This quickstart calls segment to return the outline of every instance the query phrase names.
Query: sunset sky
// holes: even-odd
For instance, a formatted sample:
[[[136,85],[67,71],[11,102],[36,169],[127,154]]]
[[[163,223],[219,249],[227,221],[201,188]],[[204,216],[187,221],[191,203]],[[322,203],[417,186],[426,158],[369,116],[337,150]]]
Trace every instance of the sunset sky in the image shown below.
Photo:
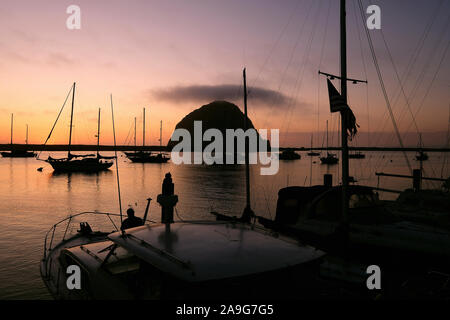
[[[158,144],[160,119],[164,123],[163,140],[164,145],[177,123],[189,112],[214,100],[228,100],[242,107],[242,69],[246,66],[249,89],[249,114],[256,128],[280,128],[281,144],[296,146],[309,145],[310,132],[325,131],[325,120],[330,119],[330,131],[336,130],[338,116],[330,117],[325,77],[318,77],[317,70],[339,74],[339,0],[185,0],[181,1],[49,0],[1,0],[0,5],[0,143],[10,143],[10,113],[15,117],[14,143],[24,143],[25,125],[29,124],[29,143],[43,143],[73,82],[77,83],[75,99],[74,134],[73,143],[95,143],[98,107],[102,108],[102,144],[112,144],[112,131],[109,95],[113,95],[118,143],[125,143],[135,116],[138,117],[138,143],[141,143],[142,108],[147,107],[147,144]],[[416,132],[395,72],[396,67],[426,146],[444,146],[449,121],[450,87],[450,1],[432,0],[426,1],[412,0],[380,1],[363,1],[364,8],[373,3],[381,7],[381,30],[370,31],[388,93],[400,130],[404,132]],[[348,77],[368,80],[369,84],[349,85],[349,102],[361,127],[360,145],[366,144],[369,130],[371,143],[379,145],[398,145],[382,94],[364,31],[356,0],[347,0],[348,47]],[[70,104],[64,112],[49,143],[67,143]],[[66,7],[76,3],[81,9],[81,30],[66,29]],[[409,134],[406,144],[417,145],[415,134]],[[383,41],[383,34],[395,65],[394,69]],[[322,136],[316,135],[315,144],[322,144]],[[411,69],[407,69],[409,61],[415,61]]]

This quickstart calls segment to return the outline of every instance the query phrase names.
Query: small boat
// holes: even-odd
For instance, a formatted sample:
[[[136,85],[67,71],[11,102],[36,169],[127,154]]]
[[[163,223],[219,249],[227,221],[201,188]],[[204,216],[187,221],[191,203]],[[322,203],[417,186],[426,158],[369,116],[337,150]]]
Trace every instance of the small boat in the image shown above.
[[[107,159],[114,159],[115,157],[102,156],[99,152],[100,126],[100,110],[99,108],[98,121],[97,146],[97,154],[77,155],[71,153],[71,146],[73,114],[74,105],[75,87],[75,82],[71,88],[72,92],[72,104],[70,126],[68,149],[68,154],[66,158],[54,158],[50,156],[44,161],[50,164],[55,172],[83,172],[90,173],[102,171],[109,169],[112,166],[113,162]]]
[[[35,157],[36,153],[29,151],[26,149],[17,149],[13,144],[13,126],[14,118],[12,113],[11,115],[11,141],[10,143],[11,147],[11,151],[0,152],[1,155],[6,158],[17,158],[15,157],[24,158]],[[28,145],[28,125],[26,125],[26,145]]]
[[[365,158],[365,154],[364,154],[361,152],[356,152],[354,153],[349,153],[348,157],[352,159],[363,159]]]
[[[333,164],[337,164],[339,160],[336,155],[328,152],[328,119],[326,122],[326,139],[327,147],[326,145],[327,151],[327,155],[324,157],[320,157],[320,160],[322,164],[333,165]]]
[[[311,134],[311,149],[310,149],[311,151],[306,154],[309,156],[318,156],[321,154],[318,152],[313,151],[313,137]]]
[[[416,155],[416,160],[419,161],[425,161],[429,159],[429,158],[428,154],[422,151],[421,152],[420,150],[418,155]]]
[[[171,158],[160,152],[155,154],[149,151],[136,151],[132,152],[124,152],[127,157],[131,161],[135,163],[166,163]],[[143,147],[145,147],[145,107],[143,110]],[[162,120],[160,123],[160,150],[162,147]],[[134,137],[135,147],[136,149],[136,117],[135,119],[135,133]]]
[[[423,147],[422,142],[422,135],[420,132],[419,137],[419,146],[420,150],[419,150],[417,155],[416,156],[416,160],[419,161],[425,161],[429,159],[429,158],[428,154],[423,151],[422,148]]]
[[[337,164],[339,160],[336,156],[335,154],[327,153],[327,156],[325,157],[320,157],[320,160],[322,164],[333,165],[333,164]]]
[[[280,153],[279,158],[281,160],[297,160],[301,159],[301,156],[292,149],[285,149]]]

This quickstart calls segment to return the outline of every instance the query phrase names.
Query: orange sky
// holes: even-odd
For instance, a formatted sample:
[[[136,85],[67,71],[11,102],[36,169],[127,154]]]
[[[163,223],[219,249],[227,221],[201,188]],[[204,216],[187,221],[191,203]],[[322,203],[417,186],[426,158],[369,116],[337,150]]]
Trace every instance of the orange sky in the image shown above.
[[[131,129],[134,117],[138,117],[138,143],[141,142],[141,117],[143,107],[147,107],[147,144],[158,144],[160,119],[164,121],[163,144],[167,141],[176,124],[185,114],[215,99],[226,98],[242,106],[240,86],[243,66],[247,67],[249,90],[249,114],[257,128],[280,128],[282,145],[309,145],[309,132],[325,129],[325,120],[330,118],[325,79],[317,76],[317,69],[335,73],[339,71],[338,10],[337,1],[238,1],[76,1],[81,9],[81,30],[67,30],[65,23],[67,18],[66,9],[73,1],[1,1],[0,9],[0,143],[10,143],[10,114],[15,113],[14,142],[23,144],[25,137],[25,124],[30,125],[29,143],[43,143],[73,82],[77,82],[73,143],[95,143],[98,107],[102,108],[102,144],[112,144],[112,132],[109,94],[113,93],[118,143],[123,144]],[[445,3],[433,17],[439,1],[410,1],[406,11],[401,3],[380,5],[382,10],[382,29],[400,76],[406,74],[408,63],[430,18],[434,22],[404,86],[414,113],[420,108],[416,116],[420,132],[442,132],[438,139],[424,137],[425,144],[443,145],[448,124],[450,72],[450,53],[446,53],[450,31],[448,24],[449,3]],[[348,60],[349,76],[369,79],[369,85],[349,86],[349,100],[363,132],[393,132],[363,30],[357,27],[353,3],[348,1]],[[394,102],[400,88],[379,31],[373,32],[374,43],[390,97]],[[397,103],[392,103],[401,131],[415,131],[401,94]],[[66,143],[69,123],[69,107],[61,117],[50,143]],[[381,145],[396,144],[393,134],[391,139],[378,139]],[[337,129],[337,116],[330,120],[330,130]],[[441,60],[440,70],[435,72]]]

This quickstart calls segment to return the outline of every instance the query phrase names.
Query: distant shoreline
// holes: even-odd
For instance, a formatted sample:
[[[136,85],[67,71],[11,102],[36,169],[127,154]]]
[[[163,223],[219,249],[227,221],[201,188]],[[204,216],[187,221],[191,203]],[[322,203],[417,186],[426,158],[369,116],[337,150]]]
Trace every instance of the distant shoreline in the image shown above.
[[[450,152],[450,148],[425,148],[420,149],[416,147],[408,147],[404,148],[396,147],[349,147],[349,151],[374,151],[383,152],[381,151],[396,152],[401,151],[416,152],[421,150],[425,152]],[[166,146],[134,146],[120,145],[115,148],[111,145],[101,145],[98,147],[100,151],[114,151],[115,149],[118,151],[159,151],[168,152],[171,150]],[[23,144],[13,144],[13,148],[17,150],[44,151],[68,151],[67,145],[56,144],[54,145],[30,144],[27,145]],[[97,151],[97,145],[80,145],[79,144],[70,146],[72,151]],[[316,148],[304,147],[296,147],[290,148],[280,147],[280,151],[287,149],[292,149],[296,151],[306,151],[315,150],[322,151],[327,150],[327,148],[321,147]],[[11,150],[11,144],[0,144],[0,151],[7,151]],[[339,151],[340,147],[329,147],[328,150]]]

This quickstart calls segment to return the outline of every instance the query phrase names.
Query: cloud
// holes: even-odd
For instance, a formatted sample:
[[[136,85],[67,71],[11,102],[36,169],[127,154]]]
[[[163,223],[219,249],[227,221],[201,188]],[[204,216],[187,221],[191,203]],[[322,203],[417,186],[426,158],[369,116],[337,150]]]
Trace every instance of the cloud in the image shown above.
[[[237,101],[242,99],[243,93],[243,85],[223,84],[221,85],[199,85],[177,86],[171,88],[151,90],[150,93],[152,97],[158,100],[174,103],[196,102],[205,103],[217,100]],[[293,102],[291,99],[280,92],[260,87],[252,87],[248,89],[248,97],[249,101],[253,101],[265,106],[273,106],[288,107],[289,104]]]

